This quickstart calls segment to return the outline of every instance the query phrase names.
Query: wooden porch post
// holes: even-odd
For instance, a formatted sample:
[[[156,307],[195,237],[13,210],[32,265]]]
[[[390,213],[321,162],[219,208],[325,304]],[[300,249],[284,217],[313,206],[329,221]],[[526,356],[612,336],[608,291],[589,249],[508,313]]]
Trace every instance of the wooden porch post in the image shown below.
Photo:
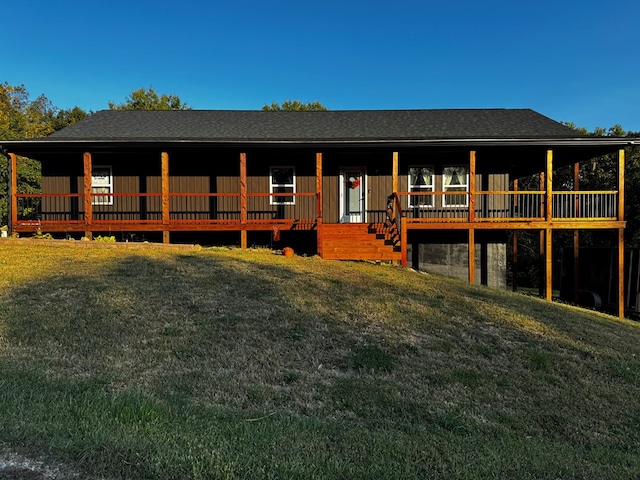
[[[475,208],[476,198],[475,194],[476,188],[476,151],[470,151],[469,162],[469,206],[468,219],[471,224],[475,221]]]
[[[547,228],[545,232],[545,278],[546,282],[545,291],[545,299],[551,301],[552,299],[552,281],[553,277],[552,266],[552,228]]]
[[[316,219],[317,237],[317,253],[321,258],[323,253],[322,242],[322,232],[323,228],[322,213],[322,203],[323,199],[322,194],[323,182],[322,184],[323,166],[323,154],[319,151],[316,155],[316,185],[317,215]]]
[[[408,267],[407,266],[407,230],[405,226],[401,225],[400,233],[401,239],[401,266],[404,268]]]
[[[92,239],[92,222],[93,212],[92,208],[93,204],[92,191],[92,157],[90,152],[84,152],[83,157],[83,168],[84,174],[83,183],[84,205],[85,234],[84,236],[90,240]]]
[[[13,236],[15,226],[17,223],[18,212],[17,205],[17,156],[13,153],[9,153],[8,166],[9,173],[8,194],[9,198],[8,205],[9,210],[8,213],[8,236]]]
[[[241,239],[241,249],[247,249],[247,233],[246,229],[247,217],[247,176],[246,153],[242,152],[240,155],[240,210],[241,232],[240,231]]]
[[[169,156],[167,152],[161,152],[161,191],[163,235],[163,243],[167,244],[170,243],[170,233],[169,229],[170,213],[170,201],[169,162]]]
[[[469,228],[468,233],[468,280],[470,284],[475,284],[475,232],[473,228]]]
[[[625,244],[624,233],[624,228],[618,228],[618,299],[617,312],[619,317],[623,318],[625,313],[624,288],[624,248]],[[625,150],[621,148],[618,153],[618,221],[624,221],[624,188]]]
[[[545,294],[545,231],[540,229],[539,236],[539,296],[544,296]],[[541,209],[540,212],[541,216],[546,216],[546,207],[547,201],[546,195],[541,197],[540,201],[541,205],[540,204]],[[545,172],[540,172],[540,185],[539,187],[540,191],[544,191],[546,187]]]
[[[546,202],[546,209],[545,218],[548,222],[552,220],[553,208],[553,189],[552,185],[553,169],[553,154],[552,150],[547,150],[546,167],[546,196],[545,194]]]
[[[512,277],[512,289],[514,292],[517,291],[518,260],[518,231],[514,229],[513,234],[513,254]],[[518,196],[517,194],[519,183],[518,179],[514,179],[513,184],[514,194],[514,205],[517,210],[518,204]]]
[[[545,201],[546,207],[545,218],[548,223],[545,233],[545,296],[546,300],[552,300],[552,282],[553,278],[552,265],[552,228],[549,226],[553,216],[553,187],[552,183],[553,177],[553,150],[547,150],[546,155],[546,189]]]
[[[573,280],[574,302],[577,306],[579,303],[579,230],[573,230]],[[575,192],[579,192],[579,162],[575,162],[573,166],[573,188]],[[574,216],[579,217],[579,210],[580,204],[579,197],[576,193],[575,198],[575,205],[574,203],[575,212]]]
[[[399,152],[395,151],[397,152],[393,152],[392,171],[392,187],[393,193],[397,193],[399,188]]]

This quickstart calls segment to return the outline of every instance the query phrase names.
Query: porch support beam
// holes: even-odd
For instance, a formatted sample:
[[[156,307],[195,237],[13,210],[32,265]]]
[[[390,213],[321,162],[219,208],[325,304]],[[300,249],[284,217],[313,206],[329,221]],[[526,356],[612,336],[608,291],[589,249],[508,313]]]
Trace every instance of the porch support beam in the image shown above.
[[[476,194],[475,196],[476,188],[476,151],[470,151],[469,160],[469,209],[468,213],[469,217],[469,222],[472,223],[475,221],[475,212]]]
[[[624,187],[625,177],[624,173],[625,167],[625,149],[620,149],[618,153],[618,215],[617,217],[619,221],[624,221]]]
[[[551,228],[547,228],[544,232],[545,242],[545,296],[546,300],[551,301],[552,299],[552,281],[553,277],[552,266],[552,234],[553,230]]]
[[[393,193],[397,193],[399,190],[399,152],[395,151],[397,152],[393,152],[392,167],[392,187]]]
[[[624,318],[625,314],[625,304],[624,293],[625,289],[624,280],[624,245],[625,241],[624,234],[624,229],[620,228],[618,231],[618,246],[617,250],[618,256],[618,269],[617,273],[618,287],[617,313],[620,318]]]
[[[468,280],[470,284],[475,284],[475,232],[473,228],[468,229]]]
[[[161,181],[162,213],[163,235],[163,243],[167,244],[170,243],[170,233],[169,229],[170,211],[170,196],[169,167],[169,156],[167,152],[161,152]]]
[[[624,228],[618,228],[618,291],[617,312],[619,317],[623,318],[625,313],[624,288],[624,249],[625,245]],[[624,185],[625,155],[625,149],[620,149],[618,153],[618,221],[624,221]]]
[[[539,233],[539,270],[538,274],[539,284],[539,296],[541,297],[545,295],[545,263],[544,259],[545,253],[545,232],[541,229]],[[548,196],[546,195],[540,197],[541,207],[541,215],[544,215],[546,220],[546,206],[548,203]],[[540,172],[540,178],[539,187],[541,191],[546,190],[546,177],[545,172]]]
[[[553,153],[551,149],[546,152],[546,210],[545,217],[547,221],[551,221],[553,212],[552,204],[553,196],[553,188],[552,184],[553,174]]]
[[[517,291],[518,260],[518,231],[514,229],[512,238],[513,246],[513,254],[512,277],[512,289],[514,292]],[[514,179],[513,184],[513,189],[516,194],[514,196],[514,205],[517,210],[518,207],[518,197],[517,193],[519,185],[518,179]]]
[[[402,223],[400,228],[401,246],[401,267],[406,268],[407,266],[407,240],[408,236],[407,234],[407,230]]]
[[[8,170],[9,174],[8,193],[9,198],[8,205],[9,210],[8,213],[8,236],[13,236],[15,226],[17,223],[17,215],[18,211],[17,206],[17,156],[13,153],[8,153]]]
[[[83,157],[83,189],[84,211],[84,216],[85,232],[84,236],[90,240],[92,239],[93,202],[92,195],[92,157],[90,152],[84,152]]]
[[[240,156],[240,220],[242,229],[240,233],[241,239],[241,249],[247,249],[247,232],[246,228],[247,220],[247,174],[246,153],[241,151]]]
[[[579,303],[579,230],[573,230],[573,280],[574,302],[577,306]],[[579,162],[575,162],[573,166],[573,190],[578,193],[579,190]],[[575,197],[575,216],[579,217],[580,212],[579,211],[580,203],[578,194]]]
[[[321,258],[323,253],[322,242],[322,206],[323,198],[322,194],[323,184],[323,154],[320,152],[316,152],[316,189],[317,211],[316,215],[317,235],[317,253]]]

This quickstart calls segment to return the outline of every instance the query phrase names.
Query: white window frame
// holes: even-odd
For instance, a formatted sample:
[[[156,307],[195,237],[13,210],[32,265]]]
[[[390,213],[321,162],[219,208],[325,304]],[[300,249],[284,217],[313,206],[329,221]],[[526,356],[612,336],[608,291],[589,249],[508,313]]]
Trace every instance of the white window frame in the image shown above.
[[[92,197],[91,199],[92,205],[113,205],[113,195],[114,191],[113,184],[113,174],[111,165],[94,165],[92,168],[92,174],[91,189]],[[108,175],[98,175],[95,173],[101,170],[108,171]],[[107,192],[95,192],[94,189],[107,189]]]
[[[442,174],[442,186],[443,196],[442,203],[443,207],[468,207],[469,195],[468,197],[469,187],[469,168],[464,165],[448,165],[443,167]],[[465,184],[446,185],[447,172],[446,174],[447,169],[462,169],[466,172],[465,176]],[[453,197],[450,195],[446,195],[445,193],[451,191],[460,192],[460,195],[464,195],[465,203],[448,203],[448,199]],[[464,188],[464,190],[452,190],[457,189]],[[460,175],[458,175],[458,180],[460,179]]]
[[[275,189],[282,188],[292,188],[292,194],[296,194],[296,174],[294,166],[284,166],[271,166],[269,176],[270,194],[278,193]],[[274,171],[279,169],[291,169],[292,173],[292,183],[286,183],[274,184],[273,181],[274,180],[273,175]],[[283,197],[270,195],[270,205],[295,205],[295,195],[291,196],[292,201],[283,201],[277,200]]]
[[[408,191],[411,192],[422,192],[421,191],[434,193],[435,189],[435,170],[433,166],[425,165],[410,165],[408,172]],[[431,172],[431,185],[416,185],[412,184],[412,169],[429,169]],[[417,196],[409,195],[409,208],[435,208],[435,195],[429,195],[430,204],[414,204],[413,200]]]

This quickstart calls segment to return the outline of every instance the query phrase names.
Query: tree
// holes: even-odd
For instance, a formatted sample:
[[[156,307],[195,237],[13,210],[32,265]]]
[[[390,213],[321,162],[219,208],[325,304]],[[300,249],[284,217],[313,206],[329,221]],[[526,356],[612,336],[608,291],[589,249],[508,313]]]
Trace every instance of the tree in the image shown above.
[[[113,102],[108,102],[109,109],[114,110],[190,110],[191,108],[181,100],[179,96],[171,94],[171,95],[164,94],[158,95],[152,87],[147,88],[149,89],[142,88],[132,91],[130,95],[126,98],[125,103],[117,104]]]
[[[38,96],[35,100],[31,100],[25,85],[12,86],[5,82],[0,85],[0,139],[12,140],[44,137],[87,116],[87,113],[78,107],[67,110],[58,110],[45,95]],[[40,191],[40,181],[41,175],[39,162],[25,157],[17,157],[18,164],[17,179],[19,193],[36,193]],[[6,224],[8,211],[7,194],[7,171],[8,167],[7,162],[0,158],[0,224]]]
[[[267,111],[327,111],[328,109],[324,106],[317,100],[312,102],[303,103],[298,100],[290,101],[292,100],[286,100],[280,105],[276,102],[274,102],[270,105],[265,104],[262,108],[262,110]]]

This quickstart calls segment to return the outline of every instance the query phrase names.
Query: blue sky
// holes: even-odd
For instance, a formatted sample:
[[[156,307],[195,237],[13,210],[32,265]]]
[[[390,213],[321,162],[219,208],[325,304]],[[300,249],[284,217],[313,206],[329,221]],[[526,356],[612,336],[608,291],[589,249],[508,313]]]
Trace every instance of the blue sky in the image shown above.
[[[528,2],[493,0],[478,1],[462,0],[434,1],[324,0],[320,2],[277,0],[175,1],[117,0],[45,1],[23,0],[2,5],[2,53],[0,57],[0,82],[25,85],[33,98],[43,93],[60,109],[77,106],[89,111],[106,109],[110,100],[121,104],[132,90],[150,86],[160,93],[175,94],[196,109],[259,109],[266,103],[288,99],[318,100],[331,109],[509,108],[531,108],[558,121],[569,121],[589,129],[620,124],[625,130],[640,131],[640,2],[636,0],[541,0]]]

